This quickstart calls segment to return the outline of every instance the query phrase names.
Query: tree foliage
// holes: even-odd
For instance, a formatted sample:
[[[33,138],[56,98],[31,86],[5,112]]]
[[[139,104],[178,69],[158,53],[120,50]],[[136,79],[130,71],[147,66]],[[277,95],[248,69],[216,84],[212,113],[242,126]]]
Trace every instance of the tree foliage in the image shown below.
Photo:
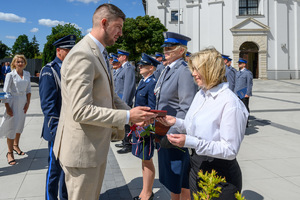
[[[51,34],[47,36],[47,42],[44,46],[43,55],[43,65],[44,65],[50,62],[55,58],[56,54],[56,50],[55,46],[52,45],[55,41],[63,37],[71,34],[76,35],[76,43],[82,39],[83,38],[82,33],[79,29],[75,27],[76,26],[69,23],[68,24],[62,25],[60,25],[60,24],[52,28]]]
[[[162,33],[167,30],[163,24],[161,24],[160,20],[154,16],[150,16],[146,15],[147,16],[139,16],[135,19],[131,18],[126,18],[123,28],[123,36],[119,38],[115,45],[111,46],[112,47],[107,47],[108,52],[112,52],[116,53],[118,49],[122,49],[130,52],[129,60],[137,61],[140,57],[142,53],[153,54],[157,51],[162,51],[161,45],[163,44],[164,38]]]
[[[39,55],[39,45],[37,41],[35,36],[33,37],[31,42],[29,42],[28,37],[27,35],[23,34],[24,35],[20,35],[16,40],[13,46],[11,51],[13,55],[19,54],[23,54],[25,57],[30,59],[34,58]]]
[[[10,48],[6,45],[0,41],[0,59],[3,59],[4,57],[9,55],[9,52]]]

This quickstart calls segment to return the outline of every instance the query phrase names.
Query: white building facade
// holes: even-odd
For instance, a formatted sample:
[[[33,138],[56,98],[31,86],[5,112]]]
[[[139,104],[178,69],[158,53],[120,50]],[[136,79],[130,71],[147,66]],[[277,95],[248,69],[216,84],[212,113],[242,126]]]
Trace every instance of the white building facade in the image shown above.
[[[270,79],[300,79],[300,41],[299,37],[300,31],[300,0],[146,0],[145,5],[147,15],[158,17],[170,32],[178,32],[193,39],[188,45],[189,51],[193,53],[207,47],[213,46],[220,52],[233,58],[233,66],[237,68],[237,60],[241,57],[248,60],[248,69],[252,71],[255,78]]]

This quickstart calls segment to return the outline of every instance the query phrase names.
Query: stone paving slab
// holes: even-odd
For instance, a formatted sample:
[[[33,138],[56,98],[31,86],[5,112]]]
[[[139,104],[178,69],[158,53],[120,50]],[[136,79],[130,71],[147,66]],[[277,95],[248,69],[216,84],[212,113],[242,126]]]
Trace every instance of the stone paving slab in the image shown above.
[[[254,80],[253,95],[250,100],[250,108],[251,112],[250,121],[250,126],[247,130],[237,158],[240,164],[243,175],[243,189],[242,194],[249,200],[298,200],[300,195],[300,125],[299,121],[300,115],[300,80]],[[32,100],[25,123],[25,127],[20,142],[20,147],[28,154],[25,156],[14,155],[18,162],[17,166],[9,166],[5,157],[7,152],[6,139],[0,139],[0,200],[43,200],[47,167],[47,142],[40,138],[41,129],[43,121],[43,116],[40,107],[38,96],[38,89],[37,85],[32,84]],[[107,167],[100,199],[106,200],[111,199],[130,199],[139,194],[142,188],[142,181],[141,160],[131,155],[130,153],[121,155],[116,153],[117,149],[112,142],[109,153]],[[157,151],[153,158],[156,171],[155,180],[153,190],[155,194],[155,199],[159,199],[166,200],[171,198],[169,192],[158,180],[158,174]],[[4,109],[2,104],[0,104],[0,116],[2,117]]]

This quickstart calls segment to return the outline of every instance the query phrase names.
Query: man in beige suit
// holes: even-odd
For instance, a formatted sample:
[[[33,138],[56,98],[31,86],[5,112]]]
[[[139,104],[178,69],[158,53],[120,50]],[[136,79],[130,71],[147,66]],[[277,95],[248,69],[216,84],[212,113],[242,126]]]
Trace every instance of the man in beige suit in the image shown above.
[[[122,35],[122,29],[125,16],[123,12],[117,7],[111,4],[102,4],[96,10],[93,16],[93,26],[92,31],[81,40],[78,44],[74,46],[65,59],[61,71],[61,81],[62,103],[61,113],[54,146],[54,155],[58,158],[65,173],[65,179],[67,187],[69,199],[99,199],[100,192],[105,171],[109,146],[113,129],[123,129],[125,124],[146,121],[157,116],[152,113],[148,112],[150,108],[146,107],[138,107],[134,108],[129,111],[129,107],[114,93],[112,75],[108,62],[107,53],[105,47],[114,44],[118,37]]]

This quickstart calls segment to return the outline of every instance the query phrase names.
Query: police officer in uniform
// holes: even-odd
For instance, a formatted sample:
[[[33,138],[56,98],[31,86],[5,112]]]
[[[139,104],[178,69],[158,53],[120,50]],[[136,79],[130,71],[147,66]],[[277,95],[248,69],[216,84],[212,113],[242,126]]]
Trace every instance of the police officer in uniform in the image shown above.
[[[232,59],[228,58],[230,57],[226,55],[222,55],[222,57],[224,60],[225,67],[226,69],[225,74],[227,81],[229,84],[229,89],[234,92],[235,84],[235,80],[236,72],[237,72],[231,65],[231,61]]]
[[[132,107],[133,103],[133,99],[135,92],[136,87],[135,78],[135,67],[133,66],[128,62],[129,52],[119,49],[117,50],[118,58],[118,59],[121,64],[123,69],[121,70],[116,79],[114,83],[115,87],[115,91],[118,96],[130,107]],[[129,125],[125,125],[125,136],[121,144],[116,144],[116,147],[119,147],[123,148],[117,151],[117,152],[121,154],[131,152],[131,142],[130,144],[131,136],[127,136],[130,131],[130,127]]]
[[[188,62],[190,57],[192,54],[191,52],[187,51],[186,56],[186,62]]]
[[[152,189],[154,181],[155,175],[155,169],[152,158],[155,150],[154,145],[154,135],[150,133],[150,136],[145,136],[143,137],[138,134],[133,133],[133,137],[132,154],[142,160],[143,186],[142,190],[139,195],[133,198],[133,200],[148,199],[152,200],[154,196]],[[155,109],[156,99],[154,92],[154,89],[156,84],[156,80],[153,74],[157,65],[161,63],[160,62],[148,55],[142,52],[141,60],[137,63],[140,69],[140,73],[143,77],[140,82],[136,90],[135,97],[135,106],[147,106],[151,108],[151,109]]]
[[[164,35],[165,39],[163,44],[165,57],[169,64],[161,74],[155,88],[156,98],[156,110],[167,110],[167,114],[179,118],[184,119],[187,112],[197,91],[197,86],[194,81],[194,80],[185,60],[187,48],[187,43],[191,40],[190,38],[180,34],[171,32],[165,32]],[[160,141],[161,148],[158,152],[159,174],[159,180],[171,193],[171,199],[190,199],[189,182],[188,178],[189,176],[189,153],[187,148],[180,149],[176,148],[170,144],[166,136],[163,136]],[[171,127],[166,134],[180,134],[176,129]]]
[[[109,56],[109,62],[112,66],[113,60],[118,58],[117,54],[113,53],[109,53],[108,58]]]
[[[113,58],[112,64],[113,68],[113,79],[114,83],[118,81],[116,80],[120,77],[118,77],[120,73],[123,69],[121,64],[118,60],[117,58]],[[116,92],[116,89],[115,90]]]
[[[239,97],[246,107],[249,113],[250,113],[249,106],[249,102],[250,96],[252,96],[253,77],[253,76],[252,72],[247,69],[246,68],[247,61],[241,58],[240,58],[238,62],[239,70],[236,74],[235,81],[235,87],[234,91],[238,97]],[[247,128],[248,126],[248,121],[247,123]]]
[[[155,72],[153,73],[156,79],[158,80],[159,77],[161,73],[164,69],[165,67],[163,63],[164,58],[165,59],[163,54],[159,52],[156,52],[155,55],[156,60],[161,63],[158,65],[157,66]]]
[[[76,37],[75,35],[68,35],[54,42],[53,44],[56,48],[56,56],[54,60],[46,65],[41,71],[40,75],[39,86],[39,92],[40,96],[41,106],[44,116],[44,122],[42,132],[42,137],[48,141],[48,149],[49,153],[48,162],[48,169],[46,177],[46,187],[45,200],[58,200],[58,190],[59,192],[59,199],[64,200],[68,199],[67,191],[64,178],[64,173],[60,165],[59,160],[56,159],[52,150],[55,139],[56,132],[59,120],[60,113],[62,100],[61,95],[61,90],[60,83],[61,77],[60,70],[62,62],[69,52],[71,48],[75,45]]]

